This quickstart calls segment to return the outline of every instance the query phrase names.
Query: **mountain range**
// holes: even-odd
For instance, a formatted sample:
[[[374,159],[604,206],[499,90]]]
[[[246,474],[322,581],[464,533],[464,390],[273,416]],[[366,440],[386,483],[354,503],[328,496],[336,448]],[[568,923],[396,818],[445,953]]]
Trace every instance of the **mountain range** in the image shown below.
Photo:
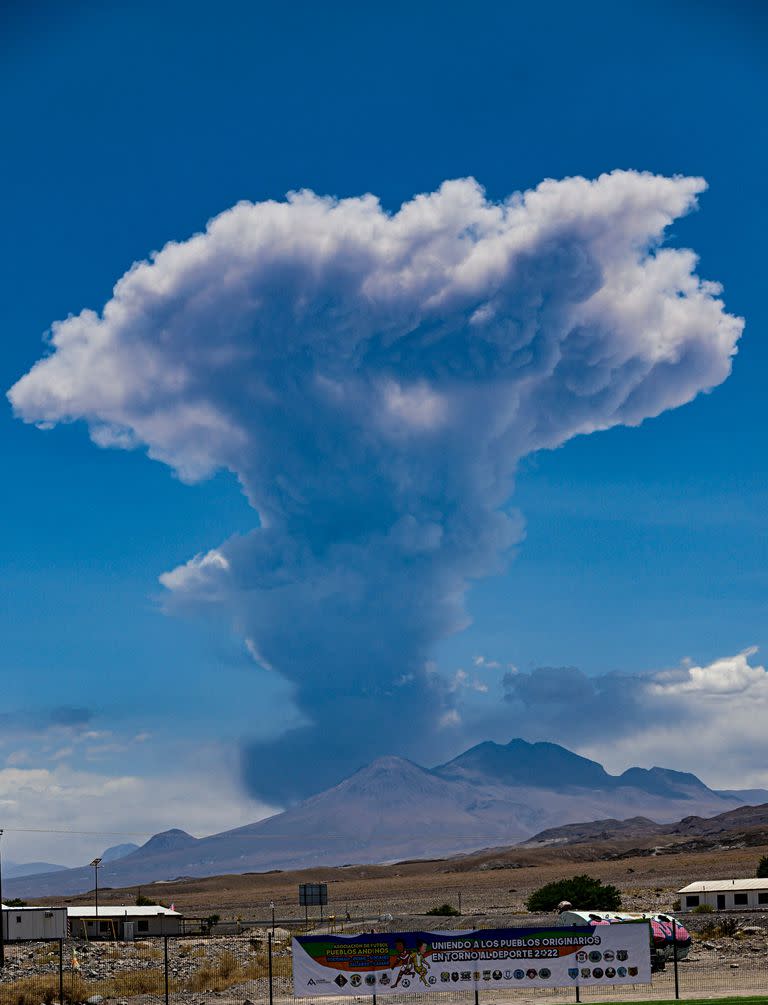
[[[67,866],[44,862],[38,862],[18,863],[7,859],[2,865],[2,873],[6,880],[27,877],[40,874],[56,873],[70,870]],[[137,850],[139,846],[133,843],[125,843],[108,848],[102,852],[102,862],[107,863],[115,861]]]
[[[259,822],[198,839],[176,828],[156,835],[139,848],[110,861],[105,854],[100,871],[100,887],[122,887],[182,877],[452,856],[481,848],[522,843],[543,831],[575,822],[643,817],[651,827],[694,815],[712,816],[750,802],[768,801],[768,790],[715,792],[693,774],[662,768],[631,768],[620,775],[610,775],[603,766],[553,743],[532,743],[517,738],[506,744],[482,742],[450,761],[429,770],[395,755],[379,758],[336,785],[280,813]],[[8,879],[7,896],[35,897],[81,893],[93,888],[93,870],[88,866]]]

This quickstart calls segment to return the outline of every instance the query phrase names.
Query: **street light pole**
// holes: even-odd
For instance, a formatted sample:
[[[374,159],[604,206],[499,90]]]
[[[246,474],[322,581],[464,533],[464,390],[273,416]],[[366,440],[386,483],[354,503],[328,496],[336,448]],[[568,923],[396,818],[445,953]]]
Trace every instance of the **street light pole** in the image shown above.
[[[270,904],[272,919],[272,933],[273,939],[275,932],[275,906],[274,901],[271,901]]]
[[[0,968],[3,968],[5,964],[5,913],[2,906],[3,901],[2,892],[2,857],[0,848]],[[4,829],[0,828],[0,840],[2,837]]]
[[[98,868],[102,861],[101,857],[97,857],[89,864],[94,868],[95,890],[95,906],[96,928],[96,935],[99,936],[98,917]]]

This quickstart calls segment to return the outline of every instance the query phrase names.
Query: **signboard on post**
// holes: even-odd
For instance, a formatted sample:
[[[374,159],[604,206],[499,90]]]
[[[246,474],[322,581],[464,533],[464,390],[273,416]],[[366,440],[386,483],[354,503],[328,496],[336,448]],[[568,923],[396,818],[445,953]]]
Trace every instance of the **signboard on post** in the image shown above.
[[[651,983],[649,923],[628,923],[591,927],[510,929],[362,934],[354,936],[313,935],[293,938],[293,966],[294,996],[307,997],[394,993],[414,993],[501,988],[634,984]]]
[[[299,884],[299,906],[325,906],[328,902],[327,884]]]

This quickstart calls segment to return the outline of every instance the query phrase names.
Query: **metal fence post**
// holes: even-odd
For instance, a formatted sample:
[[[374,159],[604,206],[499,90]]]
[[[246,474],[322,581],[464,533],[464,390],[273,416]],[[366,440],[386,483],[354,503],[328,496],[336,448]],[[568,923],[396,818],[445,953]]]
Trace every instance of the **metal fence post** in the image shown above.
[[[268,967],[269,989],[269,1005],[273,1005],[273,965],[272,942],[272,933],[268,932]]]
[[[168,946],[168,936],[164,935],[164,979],[165,1001],[165,1005],[169,1005],[169,969]]]
[[[479,1005],[479,992],[477,987],[475,987],[474,992],[474,1005]]]
[[[58,967],[59,989],[59,1001],[60,1005],[63,1005],[64,1001],[63,972],[63,962],[64,942],[63,938],[59,938],[59,956]]]
[[[673,957],[674,973],[675,995],[675,999],[680,999],[679,986],[678,957],[677,930],[677,924],[676,919],[673,919],[672,925],[673,943]]]
[[[575,987],[576,993],[576,1003],[580,1002],[580,988],[578,984],[576,984],[576,989]]]

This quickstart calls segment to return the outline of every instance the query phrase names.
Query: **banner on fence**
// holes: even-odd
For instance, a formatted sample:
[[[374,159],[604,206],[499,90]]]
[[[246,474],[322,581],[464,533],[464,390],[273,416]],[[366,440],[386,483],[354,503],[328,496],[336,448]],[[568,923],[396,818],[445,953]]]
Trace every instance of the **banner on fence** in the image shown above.
[[[650,983],[650,936],[647,922],[580,927],[386,933],[351,936],[320,935],[299,937],[293,940],[293,967],[294,995],[307,997],[436,991],[521,987],[559,987],[571,985]]]

